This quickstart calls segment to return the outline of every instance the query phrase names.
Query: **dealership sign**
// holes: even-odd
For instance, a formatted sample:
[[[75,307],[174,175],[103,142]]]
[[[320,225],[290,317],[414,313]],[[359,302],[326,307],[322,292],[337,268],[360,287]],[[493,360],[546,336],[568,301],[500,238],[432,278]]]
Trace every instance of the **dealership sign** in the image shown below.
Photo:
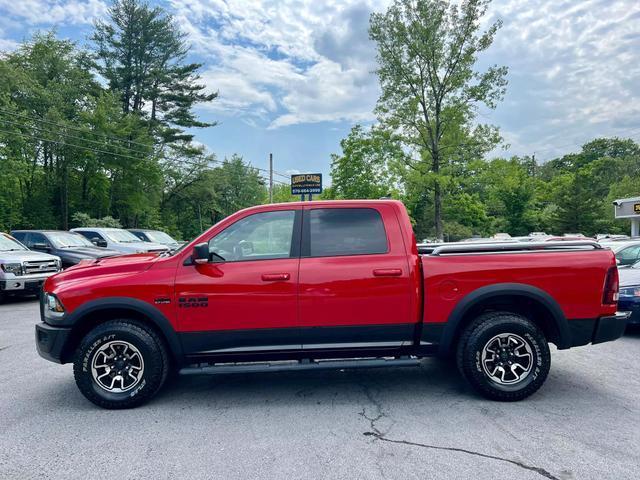
[[[640,218],[640,197],[633,197],[629,198],[618,199],[613,202],[614,206],[614,210],[615,218],[621,219],[622,218]]]
[[[317,194],[322,193],[322,174],[317,173],[315,174],[303,174],[291,175],[291,191],[292,195],[313,194]]]

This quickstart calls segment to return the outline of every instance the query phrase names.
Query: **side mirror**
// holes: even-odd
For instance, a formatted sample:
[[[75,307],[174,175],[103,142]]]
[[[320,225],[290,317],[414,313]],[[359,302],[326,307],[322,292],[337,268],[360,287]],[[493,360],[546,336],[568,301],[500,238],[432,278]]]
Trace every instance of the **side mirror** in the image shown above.
[[[193,263],[198,264],[205,264],[209,262],[209,247],[208,243],[201,243],[194,246],[191,258],[192,258]]]
[[[50,248],[46,243],[34,243],[31,248],[34,250],[43,250],[47,251],[51,249]]]

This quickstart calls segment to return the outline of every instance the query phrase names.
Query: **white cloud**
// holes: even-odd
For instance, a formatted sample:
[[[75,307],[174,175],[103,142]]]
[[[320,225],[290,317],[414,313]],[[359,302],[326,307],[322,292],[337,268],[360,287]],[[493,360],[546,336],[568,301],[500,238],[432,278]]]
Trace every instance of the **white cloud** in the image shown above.
[[[264,2],[249,2],[210,0],[172,0],[171,4],[179,25],[187,32],[196,52],[215,64],[203,77],[212,90],[220,92],[220,104],[211,108],[238,115],[256,115],[265,120],[270,129],[296,124],[329,121],[365,121],[374,119],[372,113],[378,94],[376,77],[371,72],[375,68],[373,47],[367,37],[368,19],[372,6],[363,2],[325,2],[268,0]]]
[[[493,4],[493,16],[503,18],[504,26],[497,35],[495,43],[483,58],[486,63],[497,63],[510,66],[510,83],[505,101],[493,115],[507,137],[513,141],[511,151],[520,154],[542,153],[538,158],[547,159],[571,150],[577,150],[581,144],[597,136],[624,135],[640,136],[640,33],[638,26],[640,19],[640,3],[633,1],[592,0],[551,2],[540,0],[523,1],[512,0]]]
[[[31,25],[54,24],[87,24],[92,22],[96,18],[105,14],[107,10],[107,5],[105,1],[101,0],[0,0],[0,11],[6,16],[15,17],[24,21]]]

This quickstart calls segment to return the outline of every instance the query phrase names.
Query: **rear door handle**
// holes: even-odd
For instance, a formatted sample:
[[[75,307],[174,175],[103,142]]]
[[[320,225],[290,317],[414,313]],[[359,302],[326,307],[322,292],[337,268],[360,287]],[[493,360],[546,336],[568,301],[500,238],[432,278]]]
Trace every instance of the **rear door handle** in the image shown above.
[[[402,269],[398,268],[391,268],[387,269],[374,269],[373,271],[373,275],[379,277],[384,277],[401,276],[402,274]]]
[[[273,273],[269,274],[262,274],[262,280],[265,281],[286,281],[290,279],[290,274],[288,273]]]

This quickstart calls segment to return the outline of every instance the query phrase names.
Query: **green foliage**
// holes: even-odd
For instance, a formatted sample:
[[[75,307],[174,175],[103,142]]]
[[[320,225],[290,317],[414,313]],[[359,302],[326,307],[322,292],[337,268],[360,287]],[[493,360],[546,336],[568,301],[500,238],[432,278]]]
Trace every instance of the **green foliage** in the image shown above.
[[[538,166],[531,157],[498,158],[488,161],[476,159],[457,166],[456,175],[441,175],[443,190],[443,239],[451,241],[475,236],[488,237],[500,231],[516,236],[525,235],[533,231],[544,231],[551,234],[578,233],[593,235],[600,233],[629,233],[629,221],[614,220],[612,201],[617,198],[640,196],[640,146],[631,140],[609,138],[594,140],[584,145],[579,153],[569,154]],[[435,239],[431,222],[433,215],[433,202],[429,190],[429,175],[410,167],[381,152],[395,148],[395,144],[377,145],[372,154],[369,134],[357,126],[343,142],[343,156],[334,156],[333,180],[333,185],[323,193],[323,198],[378,198],[380,176],[360,174],[366,170],[361,157],[352,152],[367,152],[368,158],[380,159],[376,165],[384,171],[399,169],[401,178],[395,183],[396,194],[407,206],[418,239]],[[343,194],[340,185],[358,187],[350,197]]]
[[[378,75],[382,92],[376,108],[379,120],[384,127],[402,137],[404,145],[412,154],[412,161],[407,165],[406,180],[414,188],[431,191],[432,200],[433,235],[442,237],[442,196],[455,175],[468,161],[480,158],[500,141],[497,128],[487,125],[478,125],[475,121],[479,106],[494,108],[503,97],[506,89],[506,67],[491,66],[482,73],[475,68],[478,55],[490,47],[497,31],[501,25],[500,21],[490,24],[485,31],[481,30],[482,19],[488,8],[490,0],[468,0],[460,4],[442,0],[395,0],[385,13],[373,13],[370,20],[370,37],[377,45]],[[422,215],[427,209],[426,198],[421,198],[416,202]]]
[[[332,183],[332,194],[334,198],[350,199],[365,198],[379,198],[397,193],[397,177],[392,170],[394,166],[402,162],[405,156],[400,144],[389,132],[376,128],[365,131],[360,125],[356,125],[352,129],[348,137],[341,141],[342,155],[332,155],[331,173]]]
[[[213,124],[198,121],[191,109],[196,103],[209,102],[216,98],[217,93],[205,93],[206,87],[198,83],[201,64],[185,62],[190,48],[185,40],[186,33],[181,32],[171,16],[159,7],[152,7],[140,0],[115,0],[109,11],[109,21],[96,23],[92,39],[96,46],[95,55],[98,70],[109,82],[110,89],[119,94],[124,114],[133,112],[148,119],[150,125],[163,143],[192,140],[193,135],[185,132],[184,128],[213,126]]]
[[[116,228],[121,228],[122,226],[118,220],[110,216],[108,216],[101,218],[93,218],[89,215],[85,213],[81,212],[77,212],[72,215],[72,221],[75,227],[93,227]]]
[[[166,201],[164,211],[164,223],[170,232],[177,231],[182,232],[183,238],[192,238],[225,217],[241,209],[266,202],[268,193],[263,180],[258,171],[245,163],[241,157],[234,155],[230,159],[226,159],[215,167],[203,167],[189,183],[178,190]],[[209,162],[214,159],[210,157]]]

